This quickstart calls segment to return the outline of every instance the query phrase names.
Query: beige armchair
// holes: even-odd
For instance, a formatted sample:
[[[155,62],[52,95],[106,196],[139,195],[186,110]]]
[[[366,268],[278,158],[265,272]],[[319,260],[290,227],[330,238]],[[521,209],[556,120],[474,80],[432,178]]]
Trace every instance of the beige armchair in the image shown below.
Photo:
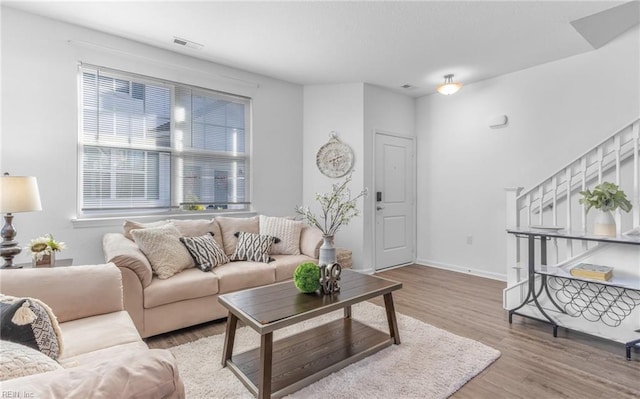
[[[13,270],[0,270],[0,292],[5,295],[36,298],[49,305],[59,322],[64,349],[58,360],[63,369],[11,379],[0,382],[0,391],[5,392],[19,392],[41,398],[143,398],[184,398],[184,387],[173,355],[165,350],[149,349],[139,335],[133,322],[123,306],[122,279],[120,271],[114,264],[101,265]]]

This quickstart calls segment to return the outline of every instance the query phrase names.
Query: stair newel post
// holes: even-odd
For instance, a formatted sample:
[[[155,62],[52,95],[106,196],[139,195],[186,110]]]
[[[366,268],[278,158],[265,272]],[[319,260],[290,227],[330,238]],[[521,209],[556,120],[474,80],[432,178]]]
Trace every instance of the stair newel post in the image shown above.
[[[571,165],[565,169],[566,191],[565,195],[566,195],[565,203],[566,209],[566,228],[569,232],[573,230],[572,219],[572,208],[571,197],[572,189],[571,191],[572,184],[572,180]],[[566,248],[566,252],[568,257],[573,257],[573,243],[571,239],[565,240]]]
[[[519,238],[511,234],[507,234],[507,243],[506,241],[507,254],[506,261],[508,286],[512,286],[521,281],[522,277],[521,273],[520,254],[520,245]],[[520,216],[518,204],[518,196],[522,189],[522,187],[505,188],[506,200],[506,228],[520,227]],[[519,303],[524,297],[525,291],[522,287],[520,291],[510,292],[505,296],[503,306],[509,308],[508,303],[512,304]],[[527,208],[527,212],[531,211]],[[520,294],[518,298],[516,294]]]

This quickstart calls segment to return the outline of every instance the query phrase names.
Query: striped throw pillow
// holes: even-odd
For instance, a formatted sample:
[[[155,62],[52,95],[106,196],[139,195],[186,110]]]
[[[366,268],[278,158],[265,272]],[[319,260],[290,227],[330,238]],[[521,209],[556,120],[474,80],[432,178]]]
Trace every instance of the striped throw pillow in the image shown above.
[[[205,235],[194,237],[181,237],[180,240],[185,246],[193,258],[196,265],[202,271],[207,272],[211,270],[215,267],[229,262],[230,260],[216,242],[212,232]]]
[[[267,263],[274,260],[268,255],[272,245],[280,241],[278,238],[272,236],[243,232],[237,232],[236,234],[238,238],[236,248],[230,259],[233,261],[250,261]]]

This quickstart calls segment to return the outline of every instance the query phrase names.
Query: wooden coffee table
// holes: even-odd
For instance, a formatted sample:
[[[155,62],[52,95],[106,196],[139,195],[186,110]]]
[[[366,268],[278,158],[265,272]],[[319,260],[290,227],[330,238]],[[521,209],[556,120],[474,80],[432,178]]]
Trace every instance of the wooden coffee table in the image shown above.
[[[341,292],[332,295],[302,294],[296,289],[292,281],[226,294],[219,296],[219,302],[229,310],[222,360],[223,367],[227,366],[257,398],[276,398],[286,395],[314,382],[346,366],[393,344],[401,344],[392,297],[392,292],[401,288],[403,284],[347,270],[343,270],[341,277]],[[389,330],[388,334],[361,323],[351,317],[351,305],[382,295],[384,299]],[[273,331],[340,309],[344,309],[344,317],[274,342]],[[240,354],[233,354],[234,341],[238,318],[261,335],[260,347]]]

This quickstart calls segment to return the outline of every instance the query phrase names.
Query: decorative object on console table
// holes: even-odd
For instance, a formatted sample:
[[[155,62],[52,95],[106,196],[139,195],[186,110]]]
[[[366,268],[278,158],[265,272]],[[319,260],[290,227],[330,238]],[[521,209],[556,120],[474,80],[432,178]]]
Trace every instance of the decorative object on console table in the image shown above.
[[[632,205],[627,198],[625,193],[616,184],[608,182],[603,182],[594,187],[593,191],[587,190],[579,192],[584,197],[579,200],[579,203],[585,205],[587,214],[592,207],[601,211],[596,217],[593,231],[595,235],[610,236],[616,236],[617,234],[615,221],[611,212],[619,208],[628,213],[632,209]]]
[[[330,295],[336,293],[340,291],[340,277],[342,269],[338,263],[331,263],[333,264],[321,265],[320,268],[320,288],[322,293],[326,295]]]
[[[611,279],[613,274],[613,268],[608,266],[604,266],[586,263],[581,263],[571,268],[570,273],[572,276],[607,281]]]
[[[44,236],[31,240],[27,248],[31,251],[33,264],[34,267],[43,266],[55,266],[55,253],[67,248],[65,242],[57,242],[51,234],[45,234]]]
[[[352,218],[360,214],[355,203],[359,198],[367,195],[367,188],[363,189],[358,195],[352,198],[348,186],[352,179],[352,173],[341,183],[332,184],[332,192],[323,194],[316,193],[316,201],[320,204],[322,212],[320,218],[313,213],[308,206],[296,206],[296,212],[302,216],[308,224],[317,228],[323,233],[323,243],[320,249],[320,253],[319,266],[336,263],[336,253],[333,244],[333,239],[336,233],[342,225],[347,225]]]
[[[42,210],[37,181],[35,177],[27,176],[10,176],[6,172],[0,179],[0,212],[4,213],[5,224],[0,231],[3,239],[0,245],[0,254],[5,261],[2,268],[20,268],[13,264],[13,258],[22,251],[15,238],[17,233],[12,224],[13,217],[12,213],[38,211]]]
[[[594,221],[594,225],[593,232],[596,235],[615,237],[617,235],[616,230],[616,224],[615,219],[611,211],[601,211],[596,214]]]

